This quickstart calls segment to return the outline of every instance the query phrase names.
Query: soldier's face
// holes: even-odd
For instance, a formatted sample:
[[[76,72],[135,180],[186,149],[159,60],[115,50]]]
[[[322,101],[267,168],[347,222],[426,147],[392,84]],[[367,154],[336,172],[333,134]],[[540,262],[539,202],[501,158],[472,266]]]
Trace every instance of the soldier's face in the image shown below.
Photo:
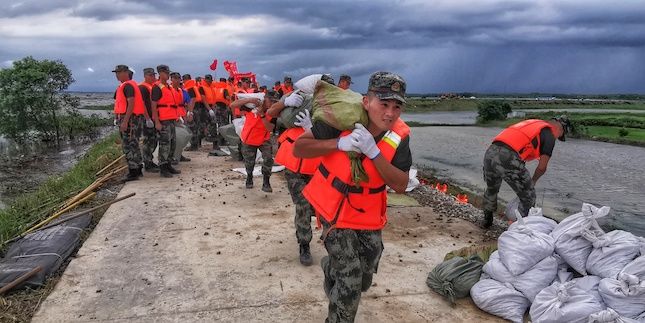
[[[402,103],[393,99],[382,100],[377,96],[371,93],[367,93],[369,94],[363,97],[363,105],[368,114],[370,123],[381,131],[391,130],[394,123],[400,116],[404,107]]]
[[[349,88],[350,87],[350,83],[346,80],[340,80],[338,86],[339,87],[345,90]]]

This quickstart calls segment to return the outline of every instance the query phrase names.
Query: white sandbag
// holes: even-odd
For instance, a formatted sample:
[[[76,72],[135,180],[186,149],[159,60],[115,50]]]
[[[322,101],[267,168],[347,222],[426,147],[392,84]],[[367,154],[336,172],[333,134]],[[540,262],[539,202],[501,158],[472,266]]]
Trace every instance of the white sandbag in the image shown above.
[[[621,273],[633,275],[639,278],[640,281],[645,281],[645,253],[644,254],[641,250],[641,256],[635,259],[624,267],[621,272]]]
[[[587,260],[586,269],[588,273],[605,278],[616,278],[618,274],[624,267],[635,259],[640,254],[641,242],[637,237],[630,233],[622,230],[615,230],[599,236],[591,236],[586,238],[592,242],[593,248]]]
[[[179,161],[182,153],[184,149],[190,141],[192,134],[184,124],[176,125],[176,143],[175,150],[173,153],[175,160]]]
[[[525,272],[539,262],[547,257],[552,255],[554,250],[554,240],[550,235],[534,230],[523,224],[523,220],[518,211],[518,225],[512,230],[508,230],[502,233],[498,239],[498,249],[500,258],[502,262],[511,273],[516,276]]]
[[[523,218],[524,224],[532,229],[546,234],[550,234],[557,225],[557,222],[549,218],[544,217],[541,208],[531,208],[527,217]],[[518,225],[518,222],[514,222],[509,227],[509,231]]]
[[[553,281],[556,276],[558,267],[558,263],[555,257],[550,256],[541,261],[521,275],[516,276],[510,273],[500,259],[497,250],[491,254],[488,262],[484,266],[481,270],[491,278],[503,283],[510,283],[515,289],[519,291],[532,302],[536,295],[543,289],[549,286]]]
[[[598,226],[596,219],[606,216],[609,212],[610,208],[605,206],[600,209],[590,204],[583,203],[581,212],[570,216],[566,218],[556,226],[551,235],[555,240],[555,251],[575,270],[581,274],[586,275],[586,267],[587,259],[592,249],[592,243],[583,237],[583,233],[599,235],[603,233],[602,229]]]
[[[621,316],[614,310],[610,308],[606,308],[608,309],[590,315],[587,323],[639,323],[639,321],[634,319],[626,318],[628,317]]]
[[[299,90],[305,93],[309,94],[313,94],[317,82],[322,78],[323,74],[313,74],[302,78],[294,83],[294,87]]]
[[[529,300],[520,292],[514,289],[510,283],[503,283],[490,279],[484,279],[476,283],[472,288],[470,292],[471,297],[476,305],[481,309],[487,312],[514,322],[523,322],[523,316],[530,304]]]
[[[256,165],[258,166],[255,166],[252,173],[254,177],[256,177],[263,176],[261,168],[263,166]],[[271,172],[274,173],[282,171],[285,169],[285,166],[279,165],[276,165],[272,166]],[[245,175],[247,175],[246,170],[245,168],[233,168],[232,171]]]
[[[532,322],[549,323],[563,322],[572,323],[576,322],[583,323],[587,322],[589,315],[604,310],[605,306],[590,294],[577,286],[574,282],[569,282],[562,284],[556,283],[542,290],[536,297],[530,309],[530,314]]]
[[[636,318],[645,312],[645,281],[641,281],[637,276],[624,273],[620,273],[618,279],[608,278],[602,279],[599,285],[599,293],[607,307],[611,307],[620,315],[631,318]]]
[[[245,118],[244,116],[240,118],[236,118],[232,120],[232,123],[235,129],[235,133],[239,136],[241,136],[241,133],[245,122]]]
[[[259,93],[236,93],[236,97],[237,95],[238,99],[255,98],[260,100],[264,100],[264,97],[265,93],[261,92],[257,92]],[[246,103],[244,106],[251,109],[256,108],[256,105],[252,103]]]
[[[599,302],[604,305],[604,302],[602,298],[599,293],[599,284],[602,279],[601,277],[590,275],[582,277],[573,279],[571,281],[572,284],[586,292],[595,298]]]

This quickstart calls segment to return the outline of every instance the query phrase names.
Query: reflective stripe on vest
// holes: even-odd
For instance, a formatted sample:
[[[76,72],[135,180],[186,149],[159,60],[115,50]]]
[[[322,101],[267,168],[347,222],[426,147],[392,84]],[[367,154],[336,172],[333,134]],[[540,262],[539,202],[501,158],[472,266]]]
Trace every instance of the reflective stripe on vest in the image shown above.
[[[254,146],[259,146],[261,145],[270,138],[270,132],[266,128],[263,122],[262,123],[262,118],[253,113],[247,113],[246,117],[240,137],[242,142],[247,145]],[[267,118],[271,118],[268,115]]]
[[[178,118],[177,110],[177,106],[175,97],[176,93],[170,86],[161,83],[156,85],[160,88],[162,94],[161,98],[157,102],[157,109],[160,121],[175,120]]]
[[[294,128],[290,128],[283,132],[278,139],[279,147],[276,154],[275,159],[276,162],[284,166],[292,172],[309,175],[313,175],[321,161],[322,157],[310,158],[301,158],[295,157],[293,153],[295,145],[295,141],[306,131],[300,127],[296,127]]]
[[[540,155],[540,137],[539,135],[541,130],[548,127],[552,131],[554,131],[553,127],[546,121],[533,119],[529,119],[512,125],[504,130],[493,139],[493,141],[501,142],[507,145],[517,152],[522,160],[527,161],[539,159]],[[532,144],[533,140],[537,140],[537,145],[535,148]]]
[[[123,91],[124,87],[128,84],[132,86],[134,90],[134,106],[132,112],[135,115],[143,115],[144,113],[145,105],[143,100],[137,83],[133,80],[129,80],[122,83],[117,87],[114,108],[114,114],[125,114],[127,110],[127,99]]]
[[[386,211],[387,199],[385,188],[385,183],[372,161],[367,158],[362,159],[362,164],[369,178],[369,182],[361,182],[358,187],[352,184],[350,160],[346,152],[338,150],[322,157],[320,166],[304,189],[303,194],[320,216],[324,217],[327,222],[338,228],[347,228],[361,230],[379,230],[383,228],[387,221]],[[383,157],[391,162],[401,141],[409,136],[410,129],[401,119],[397,119],[392,129],[385,134],[377,144]],[[348,135],[351,131],[344,131],[341,136]]]

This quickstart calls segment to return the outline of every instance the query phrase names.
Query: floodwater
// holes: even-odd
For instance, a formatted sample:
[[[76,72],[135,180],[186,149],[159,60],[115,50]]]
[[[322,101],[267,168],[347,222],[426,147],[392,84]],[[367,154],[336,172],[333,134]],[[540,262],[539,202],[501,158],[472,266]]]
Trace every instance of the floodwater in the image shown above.
[[[557,142],[546,174],[541,177],[536,186],[537,204],[544,208],[545,215],[559,219],[578,212],[583,201],[599,206],[606,205],[612,208],[610,215],[600,223],[606,227],[623,229],[645,237],[645,176],[643,172],[645,162],[645,148],[568,138],[566,142]],[[497,128],[487,128],[467,126],[433,126],[412,128],[411,147],[415,164],[421,167],[435,168],[437,177],[444,178],[479,193],[483,193],[485,186],[482,173],[483,156],[492,138],[503,129]],[[507,202],[513,199],[515,195],[508,185],[503,184],[499,197]],[[538,163],[534,161],[526,165],[532,173]]]

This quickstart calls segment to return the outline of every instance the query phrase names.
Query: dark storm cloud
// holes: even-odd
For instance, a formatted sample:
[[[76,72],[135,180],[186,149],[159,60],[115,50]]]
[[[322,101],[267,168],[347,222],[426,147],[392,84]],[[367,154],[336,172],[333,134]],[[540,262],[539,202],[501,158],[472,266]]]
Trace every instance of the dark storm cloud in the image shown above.
[[[57,15],[69,18],[74,37],[48,30],[19,32],[0,27],[0,38],[8,40],[0,51],[0,63],[30,55],[62,59],[74,70],[78,88],[102,88],[112,86],[112,75],[98,77],[87,70],[104,71],[118,61],[142,67],[163,61],[187,72],[203,74],[213,58],[237,60],[241,69],[277,79],[287,74],[297,77],[316,72],[351,73],[357,89],[364,88],[370,72],[383,69],[398,71],[408,79],[410,91],[421,92],[446,91],[481,91],[644,92],[639,84],[645,84],[644,57],[645,51],[645,8],[640,1],[628,0],[609,4],[605,1],[386,1],[272,1],[250,0],[243,3],[234,2],[159,0],[115,0],[108,2],[95,0],[75,1],[22,1],[0,4],[0,18],[38,19],[39,15]],[[238,21],[257,30],[247,33],[228,30],[233,36],[227,38],[213,31],[188,41],[167,36],[180,35],[192,29],[208,28],[221,20],[230,26]],[[165,35],[136,33],[142,26],[158,22],[177,27],[164,29]],[[117,27],[129,27],[134,31],[131,36]],[[228,44],[214,43],[209,35]],[[155,50],[159,43],[166,45]]]

